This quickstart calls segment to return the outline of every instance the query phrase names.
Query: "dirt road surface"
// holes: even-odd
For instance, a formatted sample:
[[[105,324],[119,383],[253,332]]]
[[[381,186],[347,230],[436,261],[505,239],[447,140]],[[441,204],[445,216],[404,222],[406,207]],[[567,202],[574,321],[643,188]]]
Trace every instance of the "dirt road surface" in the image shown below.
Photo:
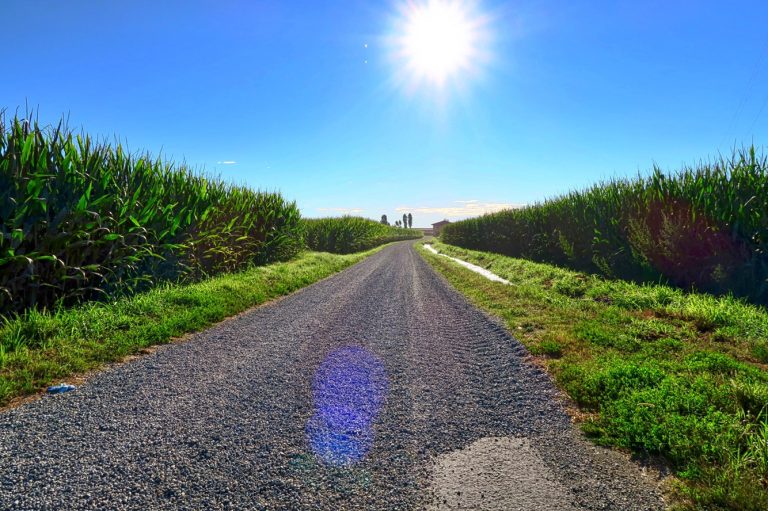
[[[527,351],[495,322],[471,306],[423,261],[409,241],[391,246],[347,270],[281,300],[253,310],[192,337],[189,341],[160,348],[155,353],[98,374],[73,392],[52,396],[0,413],[0,509],[58,510],[71,509],[346,509],[653,510],[664,508],[653,480],[620,454],[592,446],[571,424],[548,377],[528,361]]]

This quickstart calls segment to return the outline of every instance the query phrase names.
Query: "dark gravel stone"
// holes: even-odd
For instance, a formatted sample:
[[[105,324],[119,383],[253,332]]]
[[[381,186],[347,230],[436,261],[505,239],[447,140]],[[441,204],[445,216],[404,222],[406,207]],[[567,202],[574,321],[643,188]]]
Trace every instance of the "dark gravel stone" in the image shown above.
[[[435,459],[486,437],[522,438],[546,465],[536,469],[552,474],[559,490],[551,499],[563,499],[562,508],[631,511],[663,508],[655,483],[620,454],[592,446],[573,428],[547,375],[527,361],[527,351],[493,320],[471,306],[421,259],[408,241],[387,248],[343,272],[281,300],[253,310],[192,337],[188,342],[162,347],[154,353],[96,375],[76,391],[44,398],[0,414],[0,509],[29,510],[102,509],[416,509],[436,505],[430,486]],[[504,477],[492,491],[504,492]],[[536,479],[528,491],[536,492]]]

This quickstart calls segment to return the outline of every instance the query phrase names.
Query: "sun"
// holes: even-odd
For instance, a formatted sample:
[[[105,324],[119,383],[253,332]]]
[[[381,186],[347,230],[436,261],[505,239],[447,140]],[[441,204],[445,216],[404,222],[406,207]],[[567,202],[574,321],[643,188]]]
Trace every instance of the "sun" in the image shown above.
[[[421,83],[425,81],[438,86],[443,86],[451,79],[463,78],[472,73],[482,59],[481,43],[484,37],[484,19],[472,11],[472,6],[464,0],[427,0],[420,3],[409,2],[401,9],[402,15],[397,23],[398,27],[395,39],[398,59],[405,68],[411,79]]]

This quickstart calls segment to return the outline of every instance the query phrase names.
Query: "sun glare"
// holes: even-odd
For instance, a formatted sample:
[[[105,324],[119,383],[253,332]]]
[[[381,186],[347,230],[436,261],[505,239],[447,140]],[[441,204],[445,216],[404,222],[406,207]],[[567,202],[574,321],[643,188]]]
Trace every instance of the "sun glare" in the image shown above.
[[[397,52],[400,62],[405,65],[409,79],[419,82],[426,81],[438,86],[443,86],[450,79],[462,79],[473,72],[482,58],[480,44],[484,34],[483,19],[471,10],[471,6],[468,2],[459,0],[426,0],[420,3],[409,2],[402,10],[402,17],[398,22],[398,33],[396,39]]]

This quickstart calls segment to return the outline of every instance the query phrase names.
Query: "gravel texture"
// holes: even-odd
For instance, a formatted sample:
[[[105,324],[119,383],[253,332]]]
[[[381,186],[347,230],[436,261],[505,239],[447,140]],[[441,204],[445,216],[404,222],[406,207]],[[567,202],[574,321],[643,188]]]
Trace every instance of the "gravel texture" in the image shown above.
[[[588,444],[571,424],[547,375],[527,360],[527,351],[494,321],[470,305],[422,260],[408,241],[387,248],[343,272],[274,303],[260,307],[191,337],[188,342],[163,347],[154,353],[96,375],[75,391],[47,397],[0,414],[0,509],[409,509],[434,508],[493,509],[483,502],[505,502],[512,509],[578,509],[647,510],[663,508],[655,483],[620,454]],[[450,498],[445,489],[474,477],[481,482],[463,498]],[[466,455],[477,462],[467,469]]]

